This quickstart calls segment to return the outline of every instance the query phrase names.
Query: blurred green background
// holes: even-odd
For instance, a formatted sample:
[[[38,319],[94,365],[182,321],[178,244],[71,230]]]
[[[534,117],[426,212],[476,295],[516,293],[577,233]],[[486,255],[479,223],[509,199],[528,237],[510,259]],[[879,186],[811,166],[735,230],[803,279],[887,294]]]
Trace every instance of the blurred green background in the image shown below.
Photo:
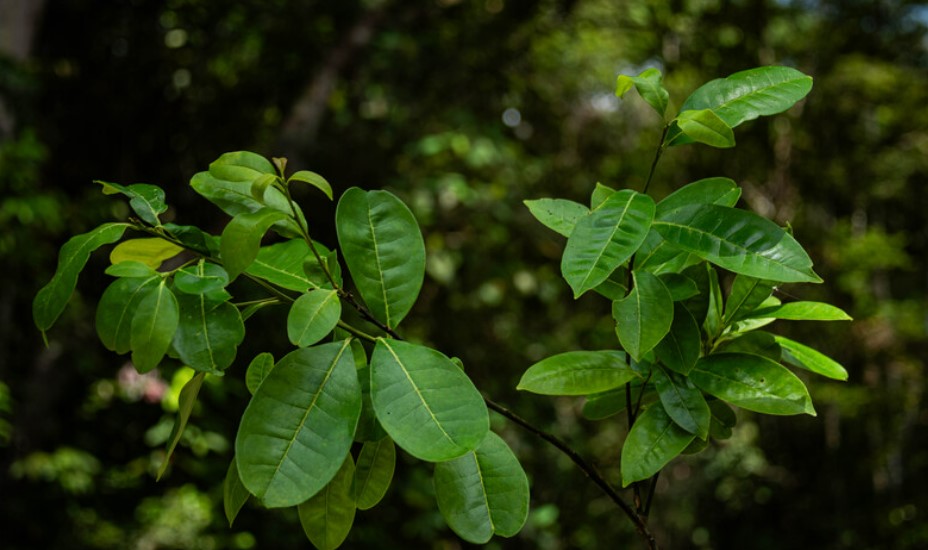
[[[69,236],[128,213],[121,201],[102,196],[92,179],[163,185],[172,208],[168,217],[219,232],[227,219],[187,187],[190,176],[226,151],[246,149],[290,159],[290,167],[321,172],[339,192],[351,186],[390,189],[410,203],[422,226],[429,254],[427,283],[404,331],[462,360],[481,390],[572,443],[615,481],[624,426],[617,418],[594,422],[580,418],[581,399],[551,399],[513,391],[524,368],[553,352],[615,345],[607,303],[589,295],[575,302],[558,272],[562,240],[533,220],[520,201],[552,195],[585,202],[596,181],[640,190],[660,131],[659,120],[633,93],[621,102],[612,95],[616,75],[659,66],[677,106],[701,82],[758,65],[789,64],[816,78],[810,97],[788,113],[737,128],[738,148],[726,153],[690,145],[665,154],[651,189],[658,198],[696,178],[725,175],[744,186],[742,206],[792,226],[827,283],[783,287],[791,297],[834,302],[856,318],[853,324],[780,323],[776,330],[819,348],[847,366],[849,382],[808,379],[819,417],[759,417],[741,410],[733,439],[672,463],[660,480],[650,523],[665,548],[928,548],[928,404],[925,366],[928,320],[928,5],[904,0],[395,0],[237,0],[0,0],[0,450],[0,547],[7,549],[308,548],[294,510],[272,513],[248,504],[230,530],[221,512],[221,488],[238,419],[247,401],[243,369],[258,351],[287,352],[284,317],[261,312],[248,323],[249,338],[226,377],[205,386],[168,478],[154,482],[184,379],[173,364],[143,378],[97,342],[93,324],[95,302],[107,283],[105,252],[94,255],[69,307],[44,344],[31,321],[30,300],[55,269],[57,249]],[[520,536],[491,541],[488,548],[642,548],[628,520],[565,457],[496,416],[494,424],[521,458],[533,485],[531,517]],[[345,548],[466,548],[441,520],[432,495],[429,466],[400,455],[396,483],[379,507],[359,514]],[[309,191],[300,196],[319,240],[334,245],[333,205]]]

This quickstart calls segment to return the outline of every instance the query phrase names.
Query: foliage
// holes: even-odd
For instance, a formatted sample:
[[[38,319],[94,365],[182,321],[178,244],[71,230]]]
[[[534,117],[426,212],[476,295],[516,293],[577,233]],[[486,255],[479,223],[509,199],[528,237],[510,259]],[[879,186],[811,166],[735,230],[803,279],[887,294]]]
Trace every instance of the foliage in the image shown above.
[[[155,369],[168,358],[197,372],[179,393],[177,419],[159,475],[164,472],[189,419],[205,377],[223,377],[246,337],[245,323],[259,308],[285,306],[287,337],[296,348],[276,362],[269,351],[256,355],[245,376],[252,396],[240,422],[223,493],[230,524],[251,494],[267,508],[296,507],[307,538],[318,548],[337,548],[350,533],[356,510],[373,508],[389,488],[396,458],[394,445],[421,460],[433,463],[437,505],[449,526],[465,540],[477,543],[517,534],[528,518],[529,486],[521,465],[505,442],[491,431],[487,405],[558,446],[607,491],[653,547],[655,542],[646,524],[655,485],[643,496],[638,483],[654,476],[679,453],[704,450],[710,438],[729,437],[735,416],[725,403],[766,414],[815,414],[806,386],[780,362],[841,379],[847,378],[841,366],[810,347],[756,330],[776,320],[849,320],[840,309],[823,303],[796,301],[784,304],[772,294],[782,283],[821,282],[808,255],[787,230],[755,214],[733,207],[741,191],[731,180],[712,178],[692,182],[657,203],[647,192],[656,167],[666,148],[696,141],[721,148],[734,146],[733,127],[759,116],[779,113],[806,96],[812,80],[794,69],[767,66],[715,80],[696,90],[664,128],[643,192],[597,185],[588,207],[561,198],[526,202],[541,223],[568,237],[560,267],[576,299],[591,290],[611,300],[619,350],[562,352],[529,368],[518,387],[547,395],[582,395],[612,401],[613,413],[626,409],[629,432],[621,451],[623,487],[634,483],[634,511],[623,502],[602,478],[563,443],[480,395],[461,363],[428,346],[405,341],[396,330],[418,299],[427,266],[425,246],[416,218],[401,200],[389,192],[351,188],[340,195],[334,218],[340,252],[323,246],[310,234],[311,221],[292,197],[293,183],[310,185],[332,200],[332,186],[316,173],[302,170],[288,176],[286,158],[266,159],[252,152],[225,153],[190,180],[193,189],[232,217],[219,237],[198,227],[162,222],[167,207],[164,191],[154,185],[102,183],[104,193],[126,195],[135,217],[75,236],[62,247],[55,276],[36,296],[32,309],[37,328],[47,332],[62,312],[92,251],[134,233],[112,250],[106,273],[117,278],[100,297],[96,330],[107,349],[128,354],[140,374]],[[662,118],[669,98],[658,72],[651,68],[637,77],[618,79],[617,96],[633,86]],[[726,294],[719,279],[728,272],[735,276]],[[276,233],[281,241],[261,246],[267,232]],[[233,294],[250,295],[257,291],[263,296],[233,302]]]

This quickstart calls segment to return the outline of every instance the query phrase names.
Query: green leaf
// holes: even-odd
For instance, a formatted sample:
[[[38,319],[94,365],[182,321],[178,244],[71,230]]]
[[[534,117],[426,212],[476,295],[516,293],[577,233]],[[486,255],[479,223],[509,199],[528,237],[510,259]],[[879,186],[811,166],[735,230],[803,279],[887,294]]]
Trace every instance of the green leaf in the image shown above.
[[[699,294],[699,288],[693,280],[686,276],[679,273],[662,273],[658,276],[670,293],[673,301],[677,302],[689,299]]]
[[[304,239],[293,239],[260,248],[257,256],[253,263],[246,269],[246,273],[263,279],[273,284],[286,289],[302,292],[312,289],[317,289],[330,286],[321,268],[313,272],[313,277],[309,276],[304,269],[304,261],[312,262],[315,266],[319,265]],[[319,243],[315,243],[318,252],[324,256],[328,254],[328,250]]]
[[[202,196],[217,206],[230,216],[254,212],[267,208],[278,211],[288,217],[292,214],[291,203],[281,191],[275,187],[268,187],[262,200],[255,199],[251,193],[252,185],[251,181],[229,181],[218,179],[207,172],[201,172],[194,175],[190,182],[191,187]],[[274,225],[275,230],[282,235],[289,238],[300,237],[299,227],[294,220],[289,218],[278,222]],[[298,205],[294,203],[292,207],[296,209],[298,217],[305,223],[305,219]]]
[[[274,358],[272,354],[268,352],[263,352],[254,357],[247,368],[245,380],[248,391],[253,395],[260,386],[263,381],[275,366]]]
[[[95,321],[95,325],[98,336],[106,348],[120,354],[127,353],[131,348],[131,330],[133,317],[142,299],[146,297],[148,292],[162,280],[158,274],[147,277],[130,277],[118,279],[109,285],[98,302]]]
[[[636,253],[633,264],[636,269],[648,271],[652,273],[662,275],[672,273],[679,273],[689,266],[701,262],[700,258],[688,252],[675,247],[668,242],[652,227],[641,246]]]
[[[307,183],[320,190],[331,200],[333,200],[333,194],[331,186],[325,178],[314,172],[302,170],[291,175],[288,180],[288,184],[293,181],[297,181]]]
[[[719,400],[712,400],[708,402],[711,413],[710,432],[711,437],[717,439],[722,440],[730,438],[732,434],[732,430],[737,423],[737,418],[734,411],[725,403]]]
[[[718,347],[718,351],[728,353],[744,353],[758,355],[776,361],[781,360],[781,348],[772,334],[761,331],[754,331],[741,334],[735,333],[733,339],[722,341]],[[726,338],[731,337],[726,334]]]
[[[365,510],[372,508],[384,497],[392,481],[394,473],[396,458],[395,443],[388,437],[383,437],[380,441],[365,441],[358,457],[354,479],[354,492],[358,509]]]
[[[223,506],[225,515],[231,527],[238,514],[250,496],[250,494],[242,483],[238,472],[235,458],[233,457],[228,469],[223,485]]]
[[[655,347],[669,332],[672,324],[674,307],[671,295],[658,277],[648,272],[636,270],[633,273],[634,287],[626,298],[614,302],[612,310],[616,325],[616,332],[622,346],[635,361],[642,360],[643,355]]]
[[[247,269],[257,257],[262,239],[267,230],[276,222],[286,218],[283,213],[269,209],[264,209],[256,212],[238,214],[228,224],[223,231],[220,243],[220,251],[224,266],[231,280]]]
[[[832,379],[844,381],[848,380],[848,373],[840,364],[818,351],[793,340],[780,336],[774,336],[776,343],[782,348],[782,360],[789,364]]]
[[[137,370],[141,373],[147,372],[157,367],[170,345],[179,323],[179,310],[177,300],[167,285],[167,280],[162,280],[158,285],[146,291],[133,315],[130,328],[130,346],[132,350],[132,361]]]
[[[243,484],[268,507],[282,507],[300,504],[322,490],[335,476],[349,452],[361,409],[361,395],[350,347],[350,339],[297,350],[283,357],[259,386],[242,417],[235,443],[237,464]]]
[[[362,397],[362,409],[358,427],[355,434],[355,440],[364,443],[371,441],[379,441],[388,435],[381,425],[377,417],[372,405],[370,388],[371,380],[371,374],[370,367],[366,362],[366,357],[364,364],[358,367],[357,373],[361,385]],[[356,366],[359,358],[355,355]],[[355,340],[352,347],[355,349],[354,344]]]
[[[680,111],[710,109],[730,127],[734,128],[746,121],[762,116],[772,115],[785,111],[808,94],[812,87],[812,79],[798,71],[787,67],[770,66],[752,69],[736,73],[724,78],[712,80],[694,91],[685,101],[681,107]],[[677,145],[688,143],[687,139],[679,139],[679,129],[672,127],[665,139],[667,144]]]
[[[342,195],[336,210],[336,229],[343,256],[359,293],[375,318],[393,329],[398,325],[415,303],[424,278],[425,266],[425,246],[417,223],[412,213],[400,199],[385,191],[364,191],[358,188],[351,188]]]
[[[693,205],[672,210],[664,219],[654,221],[653,227],[674,246],[697,255],[706,260],[730,271],[758,278],[784,282],[822,282],[812,269],[812,261],[796,240],[784,230],[772,222],[755,214],[738,209],[712,205]]]
[[[542,199],[523,201],[533,216],[545,226],[565,237],[569,237],[579,219],[590,212],[584,205],[569,200],[561,199],[542,198]]]
[[[167,223],[162,226],[167,234],[175,239],[183,246],[205,256],[209,256],[218,255],[219,249],[219,241],[218,237],[205,232],[194,226],[182,226],[171,223]]]
[[[741,190],[732,179],[721,177],[712,177],[703,179],[684,185],[657,203],[655,218],[662,219],[670,212],[678,208],[695,204],[713,204],[730,207],[734,207],[741,195]]]
[[[352,484],[354,479],[355,467],[349,453],[331,481],[321,491],[305,502],[298,505],[299,518],[305,534],[313,545],[320,550],[332,550],[339,547],[347,537],[353,524],[356,508]]]
[[[549,357],[529,367],[520,380],[517,389],[545,395],[584,395],[603,391],[618,387],[638,377],[637,373],[629,368],[626,362],[624,353],[615,351],[572,351]]]
[[[268,188],[271,187],[280,180],[278,176],[269,174],[262,174],[251,182],[251,195],[258,201],[263,202]]]
[[[110,266],[106,268],[105,273],[112,276],[119,277],[140,277],[147,278],[160,275],[151,267],[141,262],[135,261],[125,261]]]
[[[183,248],[161,238],[140,238],[125,241],[117,245],[110,253],[110,260],[113,265],[127,261],[138,261],[156,270],[165,260],[173,257],[182,252]]]
[[[695,436],[679,427],[668,415],[660,404],[655,404],[638,416],[627,436],[621,452],[621,471],[623,488],[633,482],[646,479],[655,474],[688,446]]]
[[[177,416],[170,436],[166,452],[155,479],[160,480],[166,471],[171,462],[171,458],[192,414],[196,399],[206,375],[205,373],[198,373],[191,378],[182,388],[179,395]]]
[[[434,479],[436,497],[440,511],[450,527],[463,539],[474,544],[485,544],[494,534],[505,537],[511,537],[518,533],[527,520],[529,505],[529,486],[527,477],[518,460],[505,442],[494,433],[489,432],[478,448],[454,460],[440,463],[435,466]]]
[[[769,318],[785,320],[830,321],[847,321],[853,319],[841,309],[826,303],[805,301],[787,303],[776,306],[757,309],[744,318],[750,319],[757,318]]]
[[[33,319],[38,329],[44,333],[51,327],[63,311],[75,288],[78,276],[86,264],[91,253],[101,246],[119,241],[128,225],[123,223],[108,223],[100,226],[86,233],[72,237],[62,247],[59,253],[57,269],[51,280],[37,293],[33,301]]]
[[[816,416],[806,386],[786,368],[769,359],[756,355],[741,353],[720,353],[701,358],[689,376],[697,386],[707,393],[734,405],[757,412],[775,415],[788,415],[804,413]]]
[[[230,281],[229,275],[222,266],[201,260],[195,265],[186,267],[176,272],[174,278],[174,283],[177,290],[187,294],[202,294],[216,291],[222,289],[228,285]]]
[[[722,322],[723,308],[723,300],[717,271],[708,264],[706,264],[709,285],[707,313],[703,323],[703,327],[709,340],[713,341],[720,335],[723,328]]]
[[[613,188],[605,185],[599,182],[597,182],[591,195],[590,206],[591,210],[597,208],[610,196],[617,191]]]
[[[732,287],[725,305],[723,321],[726,326],[745,317],[772,294],[774,285],[772,282],[743,275],[737,275],[732,283]]]
[[[634,85],[640,95],[662,118],[665,114],[669,100],[669,94],[662,84],[662,74],[657,68],[648,68],[636,77],[629,77],[624,75],[620,75],[617,80],[616,91],[616,96],[621,97]]]
[[[244,340],[245,330],[241,316],[237,308],[228,302],[217,304],[211,303],[206,295],[186,295],[182,294],[177,296],[180,312],[180,321],[172,343],[174,349],[182,361],[195,370],[219,375],[232,364],[236,356],[237,346]]]
[[[453,459],[475,449],[483,439],[489,428],[489,416],[482,397],[466,374],[444,355],[432,349],[402,341],[380,339],[376,343],[371,359],[371,396],[375,412],[382,426],[398,445],[412,455],[422,460],[437,462]]]
[[[680,112],[675,120],[677,125],[683,134],[695,141],[719,148],[729,148],[735,146],[735,138],[731,127],[722,119],[710,109],[703,109],[699,110],[689,110]]]
[[[702,341],[701,331],[696,321],[686,307],[679,303],[675,303],[673,318],[670,330],[655,348],[656,355],[667,368],[686,376],[695,365],[701,353]]]
[[[288,337],[291,343],[299,347],[305,347],[314,344],[322,339],[334,329],[341,316],[341,304],[337,292],[333,290],[314,290],[299,297],[292,305],[288,315],[287,324]]]
[[[237,151],[223,154],[209,166],[209,173],[216,178],[232,182],[252,182],[263,174],[276,175],[275,167],[264,157],[248,151]]]
[[[130,206],[141,219],[151,225],[156,226],[161,225],[158,215],[167,210],[164,191],[158,186],[147,184],[135,184],[127,186],[97,180],[94,182],[102,185],[104,194],[122,193],[130,198]]]
[[[653,381],[661,402],[666,413],[678,426],[704,440],[708,437],[710,421],[710,410],[701,392],[688,377],[672,372],[667,372],[659,367],[653,370]]]
[[[622,299],[627,295],[629,278],[627,268],[620,266],[611,273],[608,278],[592,290],[597,293],[607,298],[612,301]]]
[[[590,420],[599,420],[607,418],[625,410],[627,405],[626,394],[626,386],[587,396],[582,411],[583,416]],[[641,406],[646,406],[654,402],[659,398],[653,386],[649,385],[644,388],[644,393],[641,397]],[[637,404],[641,390],[641,384],[632,384],[632,402]]]
[[[649,196],[629,190],[622,190],[611,195],[598,208],[579,220],[569,238],[563,254],[561,266],[562,275],[571,287],[576,298],[605,281],[614,270],[629,259],[639,247],[647,236],[654,213],[655,204]]]

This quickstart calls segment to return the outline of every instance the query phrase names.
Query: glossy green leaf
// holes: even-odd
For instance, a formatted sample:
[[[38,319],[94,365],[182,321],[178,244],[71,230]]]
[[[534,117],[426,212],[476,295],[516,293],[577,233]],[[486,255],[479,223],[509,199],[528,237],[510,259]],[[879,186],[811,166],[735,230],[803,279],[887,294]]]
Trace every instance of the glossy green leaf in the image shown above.
[[[159,275],[154,268],[141,262],[129,260],[121,262],[107,267],[105,271],[106,274],[117,277],[142,277],[146,278]]]
[[[656,473],[686,448],[696,436],[679,427],[668,415],[660,404],[655,404],[638,416],[627,436],[621,452],[621,472],[623,488],[633,482],[647,479]]]
[[[782,360],[791,365],[802,368],[832,379],[845,381],[849,378],[847,371],[837,362],[818,351],[793,340],[780,336],[774,336],[776,343],[782,348]]]
[[[615,351],[572,351],[549,357],[529,367],[520,380],[517,389],[545,395],[584,395],[603,391],[618,387],[638,377],[637,373],[628,367],[624,353]]]
[[[787,320],[830,321],[848,321],[853,319],[839,308],[826,303],[805,301],[785,303],[781,305],[756,309],[745,318],[769,318]]]
[[[655,347],[669,332],[672,324],[674,307],[671,295],[658,277],[648,272],[637,270],[633,272],[634,287],[626,298],[614,302],[612,310],[616,325],[616,332],[622,346],[635,361],[640,360],[643,355]]]
[[[655,217],[660,220],[670,212],[678,208],[695,204],[713,204],[730,207],[734,207],[741,195],[741,190],[732,179],[721,177],[711,177],[689,183],[678,189],[657,203]]]
[[[100,226],[86,233],[72,237],[60,249],[57,268],[52,278],[36,295],[32,303],[33,319],[38,329],[44,333],[51,327],[63,311],[75,288],[78,276],[88,260],[91,253],[101,246],[118,241],[129,224],[119,223],[109,223]]]
[[[265,208],[269,208],[288,216],[292,214],[291,203],[281,191],[273,186],[268,187],[262,200],[255,199],[251,193],[252,185],[251,181],[228,181],[217,178],[207,172],[201,172],[194,175],[190,182],[191,187],[202,196],[220,208],[227,214],[233,217],[245,213],[256,212]],[[276,223],[274,227],[277,232],[286,237],[292,238],[301,236],[297,224],[291,219],[285,219]],[[304,221],[304,217],[298,206],[293,205],[300,219]]]
[[[796,240],[784,230],[772,222],[755,214],[743,210],[713,205],[694,205],[673,210],[663,219],[654,221],[653,227],[674,246],[693,253],[712,263],[739,274],[782,282],[822,282],[812,269],[812,261]]]
[[[689,376],[697,386],[707,393],[734,405],[757,412],[775,415],[788,415],[806,413],[815,416],[815,412],[808,392],[804,384],[786,368],[771,360],[757,355],[741,353],[720,353],[701,358]]]
[[[561,272],[573,291],[576,298],[605,281],[614,270],[628,260],[640,246],[647,235],[654,213],[655,204],[649,196],[629,190],[622,190],[611,195],[598,208],[579,220],[569,238],[562,257]]]
[[[192,295],[178,294],[177,298],[180,310],[180,321],[172,343],[173,348],[184,363],[195,370],[219,375],[232,364],[236,356],[237,346],[244,340],[245,330],[241,316],[237,308],[228,302],[217,304],[211,303],[205,295]]]
[[[113,265],[127,261],[137,261],[156,269],[166,260],[184,251],[182,247],[160,238],[140,238],[127,240],[118,244],[110,253],[110,260]]]
[[[302,295],[292,304],[287,321],[287,327],[288,337],[291,343],[299,347],[305,347],[314,344],[322,339],[334,329],[341,316],[341,304],[337,292],[333,290],[315,290]]]
[[[687,308],[679,303],[675,303],[673,318],[670,330],[655,348],[656,355],[666,367],[680,374],[687,375],[694,366],[701,353],[702,343],[702,336],[699,326]]]
[[[381,501],[391,484],[394,473],[396,458],[395,444],[389,437],[385,437],[378,441],[368,441],[364,443],[357,460],[354,479],[354,492],[358,509],[365,510],[372,508]]]
[[[157,216],[167,210],[164,191],[158,186],[147,184],[134,184],[126,186],[97,180],[96,183],[103,185],[104,194],[122,193],[130,198],[130,206],[140,219],[153,226],[161,225]]]
[[[765,300],[772,294],[774,285],[772,282],[743,275],[737,275],[732,283],[732,287],[725,305],[724,316],[723,320],[726,325],[746,317]]]
[[[147,290],[144,297],[140,301],[132,317],[130,328],[130,346],[132,350],[132,362],[139,372],[144,373],[156,368],[169,348],[179,323],[179,310],[177,301],[166,280],[162,280],[159,284]]]
[[[171,462],[171,458],[183,434],[193,410],[197,397],[206,375],[205,373],[196,373],[183,387],[179,395],[177,416],[169,438],[166,452],[161,465],[157,473],[156,479],[159,480],[163,476]]]
[[[356,508],[352,484],[354,479],[355,467],[349,453],[330,482],[318,493],[298,506],[298,515],[305,534],[316,549],[323,550],[333,550],[342,544],[350,532],[356,512]]]
[[[621,98],[633,85],[641,97],[663,118],[669,102],[669,94],[662,84],[662,74],[657,68],[649,68],[644,71],[635,77],[631,77],[624,75],[619,75],[617,79],[616,90],[615,95]]]
[[[320,190],[331,200],[333,200],[333,194],[331,186],[325,178],[315,172],[304,170],[296,172],[289,177],[288,182],[298,181],[306,183]]]
[[[268,188],[273,186],[276,183],[280,181],[278,176],[269,174],[262,174],[251,182],[251,195],[257,200],[263,202]]]
[[[219,254],[219,238],[204,231],[194,226],[183,226],[171,223],[167,223],[162,226],[168,236],[173,238],[186,248],[194,251],[205,256],[214,256]]]
[[[146,277],[133,277],[119,278],[108,286],[98,302],[95,320],[95,327],[100,340],[106,348],[120,354],[127,353],[131,348],[131,323],[139,304],[149,291],[161,281],[161,277],[156,274]]]
[[[679,273],[663,273],[658,276],[670,293],[673,301],[677,302],[685,300],[695,296],[699,293],[699,288],[693,280]]]
[[[209,166],[209,173],[217,179],[235,182],[252,182],[263,174],[276,175],[276,171],[272,163],[263,157],[249,151],[238,151],[223,154]]]
[[[311,278],[303,268],[304,261],[309,261],[319,266],[308,245],[303,239],[291,239],[283,242],[260,248],[257,256],[253,263],[246,269],[246,273],[266,280],[271,283],[286,289],[302,292],[312,289],[317,289],[329,286],[321,269],[314,271]],[[324,255],[329,253],[328,249],[316,242],[317,251]]]
[[[773,334],[761,331],[753,331],[740,334],[735,334],[732,339],[721,341],[718,347],[718,352],[733,353],[745,353],[757,355],[776,361],[781,360],[781,349]],[[731,337],[726,334],[726,338]]]
[[[718,278],[718,272],[708,264],[706,264],[709,285],[708,290],[708,304],[706,316],[703,323],[703,327],[710,341],[713,341],[720,335],[723,328],[722,320],[723,312],[723,301],[722,294]]]
[[[242,483],[238,472],[235,458],[233,457],[226,474],[223,485],[223,507],[225,515],[230,527],[231,527],[238,514],[251,495]]]
[[[734,411],[725,402],[718,400],[710,400],[708,403],[711,413],[710,432],[710,437],[721,440],[730,438],[732,434],[732,430],[737,423],[737,418]]]
[[[589,213],[589,209],[583,205],[569,200],[561,199],[542,198],[540,199],[523,201],[533,216],[545,226],[565,237],[569,237],[578,220]]]
[[[519,532],[527,519],[529,506],[529,486],[527,477],[518,460],[505,442],[494,433],[489,432],[478,448],[454,460],[439,463],[435,466],[434,479],[436,497],[440,511],[448,524],[462,539],[475,544],[487,543],[493,535],[511,537]]]
[[[412,455],[422,460],[437,462],[453,459],[475,449],[483,439],[489,428],[489,416],[482,397],[466,374],[444,355],[432,349],[403,341],[381,339],[377,340],[371,359],[371,396],[374,409],[382,426],[398,445]]]
[[[582,415],[589,420],[599,420],[607,418],[624,411],[627,407],[626,392],[626,387],[617,388],[588,396],[582,408]],[[640,402],[644,407],[658,400],[658,396],[652,385],[648,385],[644,390],[644,395],[640,395]],[[641,391],[641,385],[632,383],[632,402],[636,405],[639,401],[639,395]]]
[[[686,136],[695,141],[719,148],[729,148],[735,146],[735,140],[732,128],[711,109],[702,109],[700,110],[689,110],[680,112],[675,120],[677,126]]]
[[[174,283],[177,290],[189,294],[201,294],[222,289],[229,284],[230,280],[229,276],[225,269],[219,265],[200,260],[196,265],[186,267],[176,272],[174,278]]]
[[[230,221],[223,231],[220,243],[220,251],[224,267],[232,281],[247,269],[257,257],[262,239],[267,230],[276,222],[286,218],[283,213],[269,209],[263,209],[256,212],[238,214]]]
[[[688,377],[672,372],[668,372],[658,367],[653,370],[653,383],[666,413],[678,426],[704,440],[708,437],[710,421],[710,411],[701,391],[693,383]]]
[[[417,223],[412,213],[400,199],[385,191],[364,191],[358,188],[351,188],[342,195],[336,210],[336,228],[341,251],[358,291],[374,317],[394,329],[414,305],[423,281],[425,270],[425,246]]]
[[[599,182],[597,182],[592,193],[591,192],[590,208],[593,209],[597,208],[602,205],[608,197],[615,193],[616,189],[605,185]]]
[[[248,390],[253,396],[263,381],[275,366],[274,358],[272,354],[268,352],[263,352],[254,357],[247,367],[245,381]]]
[[[237,465],[243,484],[268,507],[282,507],[300,504],[322,490],[336,474],[349,452],[361,409],[361,395],[350,347],[350,339],[297,350],[283,357],[261,383],[243,414],[235,443]]]
[[[798,71],[787,67],[769,66],[738,72],[727,77],[710,81],[693,92],[685,101],[681,107],[680,111],[710,109],[722,119],[729,127],[734,128],[746,121],[762,116],[772,115],[785,111],[808,94],[812,87],[812,79]],[[671,128],[666,139],[666,143],[677,145],[690,142],[685,139],[679,139],[679,129]]]
[[[675,247],[667,241],[652,227],[635,256],[634,265],[635,269],[642,270],[661,275],[672,273],[679,273],[689,266],[693,265],[702,261],[699,257],[684,250]]]
[[[610,274],[608,278],[599,285],[593,289],[597,293],[613,301],[621,299],[627,295],[628,291],[627,285],[629,281],[628,269],[623,266],[620,266]]]

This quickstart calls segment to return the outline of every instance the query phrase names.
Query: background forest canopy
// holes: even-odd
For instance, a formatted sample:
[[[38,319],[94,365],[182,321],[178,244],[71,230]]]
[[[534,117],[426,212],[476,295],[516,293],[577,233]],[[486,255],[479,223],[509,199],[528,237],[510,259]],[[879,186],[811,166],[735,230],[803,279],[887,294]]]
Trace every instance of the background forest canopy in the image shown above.
[[[743,187],[742,206],[794,228],[826,284],[785,286],[797,298],[835,303],[856,318],[850,326],[782,326],[848,367],[849,383],[808,379],[819,418],[765,418],[741,411],[733,440],[672,464],[661,478],[650,522],[667,548],[920,548],[928,544],[928,418],[924,356],[928,356],[928,232],[921,195],[928,182],[928,11],[921,2],[742,0],[626,1],[579,0],[274,1],[122,0],[112,2],[0,0],[0,257],[4,263],[0,301],[0,488],[4,543],[10,548],[304,548],[299,521],[250,506],[229,530],[221,513],[221,489],[237,419],[246,403],[243,367],[261,349],[288,350],[286,335],[270,315],[249,326],[256,344],[245,344],[223,382],[205,385],[169,477],[156,485],[154,478],[173,420],[183,376],[139,376],[95,342],[93,305],[107,284],[105,253],[95,256],[47,347],[27,319],[31,298],[51,275],[61,242],[127,210],[101,195],[93,179],[164,186],[175,216],[219,233],[227,220],[188,189],[187,180],[224,152],[245,149],[290,158],[290,167],[324,174],[338,194],[351,186],[391,189],[413,208],[427,242],[427,276],[420,300],[406,322],[407,336],[461,358],[480,389],[571,442],[612,480],[619,480],[616,449],[625,429],[581,419],[579,399],[537,399],[514,391],[527,365],[564,350],[612,348],[615,336],[602,303],[584,297],[575,302],[557,272],[562,243],[532,219],[521,201],[550,195],[585,202],[596,182],[641,190],[660,131],[654,115],[638,97],[614,97],[615,76],[659,66],[675,106],[700,83],[751,67],[774,64],[796,67],[816,79],[809,98],[787,113],[739,127],[734,154],[682,147],[665,154],[651,187],[658,198],[699,177],[730,176]],[[604,541],[637,544],[633,528],[567,460],[510,425],[496,427],[519,455],[532,482],[532,513],[520,536],[495,543],[508,548],[601,548]],[[401,462],[387,502],[359,518],[346,547],[440,548],[461,544],[435,511],[430,478],[421,464]],[[305,193],[297,195],[310,219],[331,220],[334,207]],[[318,227],[323,243],[335,244],[334,227]]]

